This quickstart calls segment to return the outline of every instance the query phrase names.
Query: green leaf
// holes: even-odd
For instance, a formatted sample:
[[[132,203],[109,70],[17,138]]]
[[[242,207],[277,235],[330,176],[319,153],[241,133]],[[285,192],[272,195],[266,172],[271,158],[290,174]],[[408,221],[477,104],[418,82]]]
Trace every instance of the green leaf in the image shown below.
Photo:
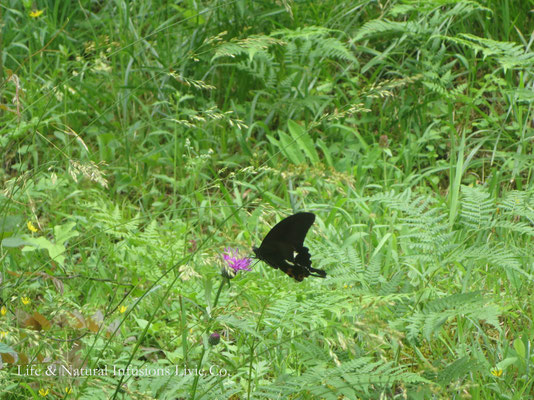
[[[79,232],[73,229],[76,224],[75,222],[71,222],[61,225],[56,225],[54,228],[54,232],[55,242],[59,245],[63,245],[71,238],[79,236]]]
[[[62,266],[64,265],[65,259],[64,253],[66,252],[65,246],[53,243],[44,237],[40,237],[36,238],[27,238],[28,244],[33,247],[26,246],[21,250],[24,252],[33,251],[41,249],[45,249],[48,251],[50,258]]]
[[[297,144],[298,148],[302,150],[313,164],[319,163],[319,157],[314,144],[313,140],[305,128],[290,119],[288,122],[288,128],[291,136]]]
[[[3,239],[1,243],[2,247],[10,248],[21,247],[31,245],[33,244],[24,238],[20,237],[11,237],[9,238]]]
[[[1,217],[0,218],[0,233],[9,232],[13,232],[16,228],[22,221],[22,216],[20,215],[6,215]]]
[[[513,346],[514,348],[520,357],[525,358],[526,353],[526,349],[525,345],[521,339],[516,339],[515,341],[514,339]]]

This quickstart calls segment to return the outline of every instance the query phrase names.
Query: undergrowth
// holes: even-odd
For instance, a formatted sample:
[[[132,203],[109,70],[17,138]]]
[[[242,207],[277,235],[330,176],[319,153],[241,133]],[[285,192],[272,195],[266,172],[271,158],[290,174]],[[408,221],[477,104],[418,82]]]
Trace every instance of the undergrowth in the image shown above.
[[[0,198],[0,375],[3,398],[98,398],[227,399],[524,398],[532,397],[531,369],[534,202],[532,180],[532,2],[427,1],[418,3],[357,1],[265,2],[249,1],[30,2],[10,0],[1,5],[0,132],[2,194]],[[306,240],[315,267],[327,270],[327,280],[308,278],[300,283],[259,262],[250,271],[229,275],[221,254],[230,246],[246,257],[280,218],[303,209],[318,216]]]

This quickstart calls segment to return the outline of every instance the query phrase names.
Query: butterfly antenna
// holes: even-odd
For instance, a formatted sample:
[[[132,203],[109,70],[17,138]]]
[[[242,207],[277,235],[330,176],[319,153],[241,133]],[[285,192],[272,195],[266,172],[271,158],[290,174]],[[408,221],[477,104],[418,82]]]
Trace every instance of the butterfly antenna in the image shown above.
[[[255,266],[260,260],[261,259],[259,259],[255,256],[251,257],[251,258],[256,260],[256,261],[251,267],[251,268]]]

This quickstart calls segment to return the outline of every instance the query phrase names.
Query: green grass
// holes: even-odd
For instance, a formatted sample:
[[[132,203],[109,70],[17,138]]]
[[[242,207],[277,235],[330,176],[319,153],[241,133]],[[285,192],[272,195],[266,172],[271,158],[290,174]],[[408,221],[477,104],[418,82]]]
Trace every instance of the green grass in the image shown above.
[[[0,5],[0,149],[2,153],[0,209],[0,370],[1,398],[322,399],[430,398],[523,399],[534,397],[532,376],[534,228],[532,81],[534,58],[531,43],[533,2],[487,1],[482,2],[226,1],[49,2],[8,0]],[[261,263],[229,280],[220,275],[225,247],[238,248],[245,257],[279,219],[301,210],[314,212],[318,219],[306,239],[315,267],[327,270],[327,280],[309,278],[300,283]],[[221,335],[217,345],[207,343],[213,331]]]

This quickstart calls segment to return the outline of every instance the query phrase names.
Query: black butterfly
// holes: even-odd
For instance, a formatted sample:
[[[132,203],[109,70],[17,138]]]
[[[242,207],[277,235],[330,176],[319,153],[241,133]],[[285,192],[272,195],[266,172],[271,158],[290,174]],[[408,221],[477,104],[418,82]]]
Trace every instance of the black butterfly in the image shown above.
[[[262,242],[259,248],[253,247],[253,250],[257,258],[263,261],[275,269],[279,269],[299,282],[309,276],[314,276],[324,278],[326,277],[326,272],[322,270],[311,267],[311,258],[308,248],[303,245],[306,234],[313,223],[315,219],[315,214],[306,212],[300,212],[284,219],[274,226],[266,236]]]

